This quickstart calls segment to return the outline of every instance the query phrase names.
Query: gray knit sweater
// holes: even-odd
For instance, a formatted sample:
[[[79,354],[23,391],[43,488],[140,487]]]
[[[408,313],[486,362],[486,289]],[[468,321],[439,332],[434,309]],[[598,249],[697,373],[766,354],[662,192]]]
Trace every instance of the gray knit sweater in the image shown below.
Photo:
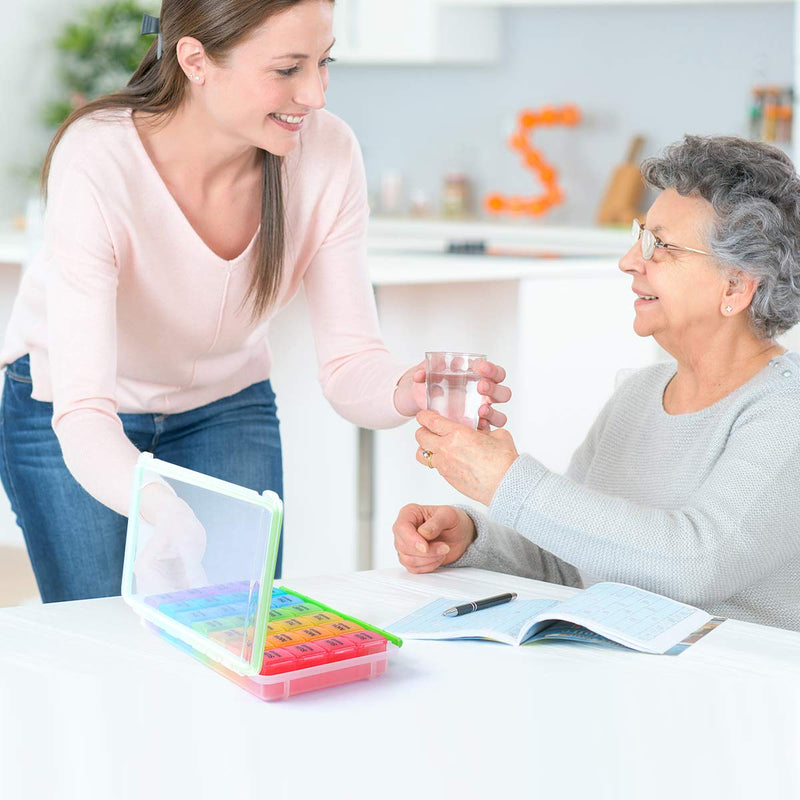
[[[477,539],[455,566],[475,566],[580,587],[580,570],[605,580],[629,583],[699,607],[716,614],[800,631],[800,354],[788,353],[777,358],[743,386],[710,407],[692,414],[670,415],[663,410],[663,391],[675,372],[673,363],[659,364],[631,375],[613,394],[572,459],[565,477],[551,472],[529,455],[520,455],[506,474],[489,506],[489,518],[466,508],[476,523]]]

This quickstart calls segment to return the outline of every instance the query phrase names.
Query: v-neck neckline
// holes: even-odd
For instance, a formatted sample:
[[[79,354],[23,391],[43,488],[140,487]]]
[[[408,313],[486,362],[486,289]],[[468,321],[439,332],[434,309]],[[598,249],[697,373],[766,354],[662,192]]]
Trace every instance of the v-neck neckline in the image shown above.
[[[158,185],[161,191],[166,194],[174,211],[196,240],[209,254],[228,268],[236,266],[250,254],[261,231],[261,224],[259,223],[253,236],[243,251],[232,259],[226,259],[213,250],[192,224],[176,199],[150,156],[140,135],[133,117],[133,109],[127,109],[127,115],[130,131],[140,155],[145,162],[154,180]]]

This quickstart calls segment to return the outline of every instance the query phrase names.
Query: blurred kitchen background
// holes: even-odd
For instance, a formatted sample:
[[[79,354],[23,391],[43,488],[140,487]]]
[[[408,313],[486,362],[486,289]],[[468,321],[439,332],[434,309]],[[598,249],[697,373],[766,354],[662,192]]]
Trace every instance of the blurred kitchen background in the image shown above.
[[[561,470],[612,388],[617,371],[667,357],[652,342],[635,339],[628,282],[614,267],[626,247],[630,218],[623,196],[617,227],[597,225],[598,212],[635,136],[643,137],[636,161],[688,133],[741,135],[771,140],[794,155],[791,138],[792,88],[797,81],[798,20],[796,2],[625,0],[337,0],[337,63],[332,66],[328,108],[352,126],[364,152],[373,217],[370,239],[370,265],[387,344],[411,364],[427,349],[478,350],[507,366],[515,397],[508,409],[518,446]],[[286,469],[286,573],[330,572],[393,564],[390,523],[405,502],[446,502],[455,498],[443,481],[414,462],[413,424],[391,432],[360,432],[336,416],[322,401],[302,296],[274,321],[275,384],[283,427]],[[35,187],[31,181],[52,132],[41,120],[46,102],[69,95],[57,76],[63,57],[53,44],[68,22],[85,20],[88,8],[104,4],[82,0],[28,0],[3,4],[4,39],[0,102],[10,113],[0,128],[0,323],[4,328],[22,267],[37,242]],[[564,200],[542,214],[489,215],[483,201],[491,193],[526,199],[543,193],[539,182],[508,144],[521,111],[566,107],[580,109],[580,124],[534,127],[529,140],[556,171]],[[34,598],[19,535],[8,509],[0,517],[0,604]],[[447,250],[503,251],[517,255],[455,254]],[[142,3],[143,8],[157,15],[158,4]]]
[[[538,129],[534,138],[560,173],[568,202],[549,213],[547,223],[590,224],[612,168],[623,159],[630,139],[636,132],[645,136],[645,156],[688,132],[748,134],[753,86],[791,86],[794,78],[794,4],[790,2],[683,2],[562,0],[550,3],[523,0],[444,5],[434,0],[338,0],[337,7],[340,47],[333,49],[340,62],[332,66],[328,108],[348,121],[361,141],[374,202],[379,199],[381,177],[391,173],[401,176],[403,210],[415,194],[424,194],[435,211],[438,207],[446,174],[465,173],[478,196],[497,188],[509,193],[530,193],[532,182],[506,144],[518,109],[572,103],[584,112],[579,127]],[[60,94],[53,41],[68,21],[80,19],[87,0],[30,0],[4,4],[4,63],[0,75],[0,97],[11,112],[0,129],[0,214],[4,219],[23,212],[29,188],[24,181],[48,141],[49,131],[40,123],[43,105]],[[375,7],[361,29],[352,20],[366,7]],[[437,37],[443,44],[424,47],[428,37]],[[440,9],[441,18],[423,11],[426,6]],[[410,23],[402,25],[395,19],[407,15]],[[157,14],[158,5],[143,3]]]

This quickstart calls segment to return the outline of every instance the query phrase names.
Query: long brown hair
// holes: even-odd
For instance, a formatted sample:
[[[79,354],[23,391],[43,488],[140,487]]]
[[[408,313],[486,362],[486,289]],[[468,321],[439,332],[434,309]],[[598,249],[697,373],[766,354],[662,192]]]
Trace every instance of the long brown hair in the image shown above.
[[[306,0],[162,0],[160,26],[162,41],[162,58],[158,58],[158,42],[154,42],[124,89],[94,100],[72,112],[56,133],[50,145],[42,167],[41,184],[46,199],[48,178],[54,151],[69,126],[86,115],[109,109],[129,109],[167,119],[177,111],[186,96],[188,81],[177,59],[176,46],[181,37],[190,36],[200,41],[211,61],[221,63],[233,48],[270,17],[301,3]],[[261,224],[253,276],[246,299],[252,302],[252,315],[255,320],[275,300],[281,282],[285,252],[285,213],[282,182],[282,158],[263,150]]]

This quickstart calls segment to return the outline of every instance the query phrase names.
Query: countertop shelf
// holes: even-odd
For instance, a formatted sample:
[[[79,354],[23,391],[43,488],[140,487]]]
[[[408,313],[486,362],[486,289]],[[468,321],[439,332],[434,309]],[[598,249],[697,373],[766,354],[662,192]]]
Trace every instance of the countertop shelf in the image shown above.
[[[600,276],[604,273],[615,274],[614,264],[630,245],[630,233],[625,229],[615,229],[548,226],[529,222],[481,220],[418,220],[403,218],[394,219],[377,217],[371,220],[368,238],[369,268],[372,281],[377,286],[508,280],[531,278]],[[466,254],[448,252],[452,246],[479,246],[483,252]]]
[[[690,5],[727,5],[758,4],[764,2],[789,4],[795,0],[440,0],[442,5],[454,7],[474,7],[493,8],[516,7],[551,6],[563,7],[568,6],[610,6],[614,5],[661,6]]]
[[[545,258],[462,255],[408,251],[404,252],[370,252],[368,263],[371,282],[375,286],[391,286],[448,283],[470,283],[486,281],[515,281],[533,278],[541,279],[554,277],[571,278],[617,276],[616,261],[618,256],[566,257]]]
[[[566,270],[575,275],[597,274],[619,258],[629,247],[628,230],[553,226],[510,222],[506,223],[480,220],[427,220],[376,218],[371,221],[368,237],[370,275],[374,284],[379,285],[497,280],[516,280],[531,276],[564,275]],[[21,264],[31,250],[26,232],[0,225],[0,264]],[[450,244],[479,244],[488,248],[489,254],[448,254]]]
[[[559,255],[619,255],[630,246],[629,226],[611,228],[595,226],[555,226],[527,220],[497,220],[481,218],[465,219],[395,217],[374,216],[369,222],[368,245],[371,251],[446,249],[447,244],[454,242],[483,242],[491,246],[553,250]]]

